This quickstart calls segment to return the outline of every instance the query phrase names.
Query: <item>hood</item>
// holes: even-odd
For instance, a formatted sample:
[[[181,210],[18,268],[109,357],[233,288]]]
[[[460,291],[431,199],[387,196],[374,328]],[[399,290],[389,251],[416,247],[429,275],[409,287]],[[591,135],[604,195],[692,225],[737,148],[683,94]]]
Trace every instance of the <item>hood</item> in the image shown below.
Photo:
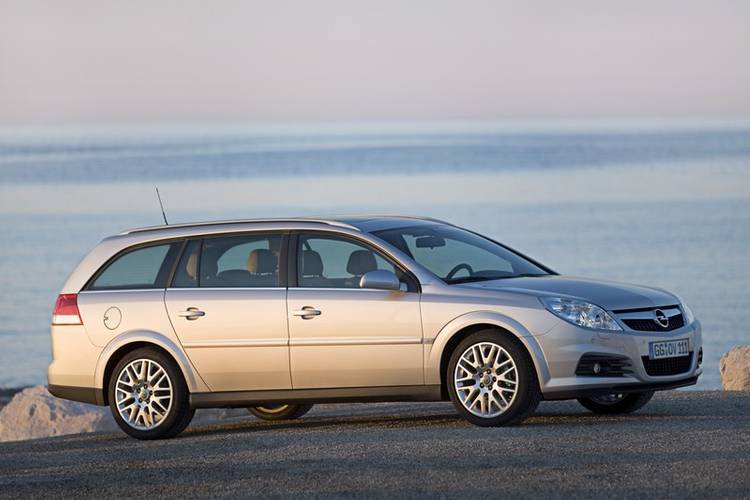
[[[483,289],[493,289],[508,292],[517,292],[538,295],[553,295],[568,296],[584,300],[600,306],[608,310],[630,309],[637,308],[651,308],[678,304],[679,300],[674,295],[660,289],[628,284],[583,278],[552,275],[550,276],[512,278],[470,283],[463,285]]]

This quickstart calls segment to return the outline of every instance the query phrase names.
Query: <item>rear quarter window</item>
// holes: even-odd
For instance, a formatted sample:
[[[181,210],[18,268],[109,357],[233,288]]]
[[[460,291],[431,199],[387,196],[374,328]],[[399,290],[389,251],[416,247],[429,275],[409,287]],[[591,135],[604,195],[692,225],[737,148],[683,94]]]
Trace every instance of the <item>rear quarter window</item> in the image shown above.
[[[93,280],[86,290],[108,290],[141,289],[164,288],[171,268],[170,264],[174,259],[180,247],[180,243],[170,243],[143,247],[127,251],[108,264]]]

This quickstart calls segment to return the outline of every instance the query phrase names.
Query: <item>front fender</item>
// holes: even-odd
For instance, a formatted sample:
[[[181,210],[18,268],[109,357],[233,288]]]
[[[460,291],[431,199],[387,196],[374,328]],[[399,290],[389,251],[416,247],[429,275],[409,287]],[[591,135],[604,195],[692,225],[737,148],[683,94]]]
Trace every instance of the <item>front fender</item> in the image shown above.
[[[95,382],[96,388],[104,390],[104,377],[106,366],[113,354],[126,345],[141,342],[149,343],[157,346],[169,353],[179,366],[190,392],[206,392],[211,390],[200,377],[181,347],[168,337],[157,332],[145,330],[136,330],[127,332],[117,336],[108,343],[100,354],[95,371]]]
[[[534,364],[540,384],[549,379],[549,371],[541,347],[533,334],[517,321],[510,317],[494,311],[475,311],[457,317],[445,325],[432,340],[431,345],[425,359],[425,383],[429,385],[441,383],[440,365],[446,346],[451,339],[465,328],[477,325],[486,325],[499,328],[507,331],[516,337],[526,348]]]

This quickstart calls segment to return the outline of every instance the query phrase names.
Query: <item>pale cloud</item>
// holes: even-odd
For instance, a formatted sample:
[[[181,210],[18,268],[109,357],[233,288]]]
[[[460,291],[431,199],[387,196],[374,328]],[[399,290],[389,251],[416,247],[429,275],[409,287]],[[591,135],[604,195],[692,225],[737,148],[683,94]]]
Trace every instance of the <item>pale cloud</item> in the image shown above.
[[[697,2],[672,0],[609,2],[587,0],[522,2],[417,0],[411,1],[240,1],[68,0],[64,2],[33,0],[0,0],[0,123],[139,122],[172,121],[324,121],[490,119],[513,117],[659,116],[750,114],[750,67],[747,63],[747,49],[750,45],[750,2],[724,0]]]

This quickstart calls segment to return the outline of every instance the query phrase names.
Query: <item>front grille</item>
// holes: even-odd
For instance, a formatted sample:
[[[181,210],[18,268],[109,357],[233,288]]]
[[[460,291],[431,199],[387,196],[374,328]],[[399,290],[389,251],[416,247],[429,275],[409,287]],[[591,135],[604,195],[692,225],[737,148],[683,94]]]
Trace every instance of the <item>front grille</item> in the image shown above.
[[[658,324],[652,319],[647,318],[635,319],[625,319],[621,320],[630,328],[639,331],[662,332],[672,331],[684,326],[684,320],[682,314],[678,314],[678,315],[670,317],[668,326],[665,328]]]
[[[589,353],[582,356],[574,373],[578,376],[598,376],[617,377],[632,373],[630,360],[625,357],[621,357],[605,354],[599,354]],[[599,367],[598,373],[594,371],[594,365],[598,363]]]
[[[684,373],[690,370],[692,364],[693,352],[691,351],[688,356],[684,356],[672,358],[668,358],[652,360],[647,356],[643,356],[642,360],[646,373],[650,376],[666,376]]]

